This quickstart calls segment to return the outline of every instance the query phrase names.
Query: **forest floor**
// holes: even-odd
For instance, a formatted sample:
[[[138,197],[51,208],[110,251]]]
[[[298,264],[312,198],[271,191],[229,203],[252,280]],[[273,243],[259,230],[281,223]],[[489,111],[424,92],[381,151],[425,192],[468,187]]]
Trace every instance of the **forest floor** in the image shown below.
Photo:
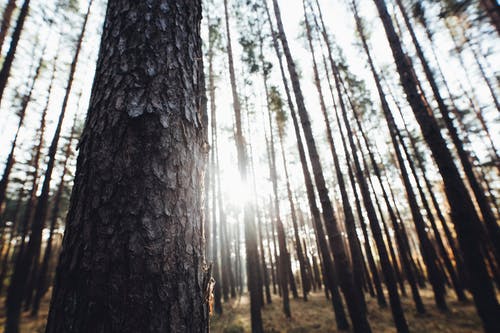
[[[274,333],[304,333],[311,332],[326,333],[336,332],[334,315],[330,301],[327,300],[322,292],[317,292],[309,295],[309,302],[291,299],[292,319],[287,319],[283,314],[279,296],[273,295],[273,303],[265,306],[262,313],[265,332]],[[422,297],[427,310],[427,315],[419,315],[415,312],[411,297],[402,298],[405,314],[412,333],[469,333],[482,332],[480,320],[475,310],[472,300],[464,304],[459,302],[450,294],[448,298],[449,313],[442,313],[435,307],[431,290],[422,290]],[[250,331],[249,299],[247,295],[234,299],[223,305],[224,314],[220,316],[214,315],[211,319],[211,332],[218,333],[245,333]],[[390,308],[380,309],[375,299],[367,298],[369,313],[369,319],[374,333],[391,333],[396,331],[392,321]],[[35,318],[30,317],[28,313],[23,313],[20,333],[43,333],[49,306],[49,292],[42,302],[39,316]],[[0,331],[3,331],[5,320],[5,298],[0,298]]]
[[[279,297],[273,295],[272,304],[266,305],[262,312],[263,322],[265,332],[274,333],[302,333],[311,332],[326,333],[337,332],[331,302],[326,299],[323,292],[317,292],[309,295],[309,302],[291,299],[291,305],[292,319],[287,319],[282,311],[282,304]],[[450,294],[448,298],[449,312],[445,313],[439,311],[434,304],[432,291],[423,289],[421,293],[427,311],[426,315],[417,315],[410,296],[402,299],[406,317],[412,333],[469,333],[482,332],[480,319],[477,314],[472,300],[464,304],[459,302]],[[222,305],[224,313],[220,316],[216,315],[212,316],[211,332],[220,333],[243,333],[250,332],[249,300],[248,296],[243,296]],[[369,311],[369,319],[373,333],[389,333],[396,332],[392,319],[390,308],[380,309],[375,299],[367,298],[367,303]]]

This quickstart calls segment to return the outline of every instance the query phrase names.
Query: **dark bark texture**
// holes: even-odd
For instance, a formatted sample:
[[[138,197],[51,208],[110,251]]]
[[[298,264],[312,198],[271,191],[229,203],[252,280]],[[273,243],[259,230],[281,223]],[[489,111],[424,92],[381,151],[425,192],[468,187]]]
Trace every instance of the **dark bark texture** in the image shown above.
[[[108,5],[101,46],[86,124],[81,138],[75,183],[71,199],[62,252],[56,274],[55,285],[46,332],[208,332],[208,323],[205,293],[207,280],[202,267],[203,204],[202,200],[206,143],[206,121],[200,33],[201,1],[195,0],[178,1],[168,0],[145,1],[111,0]]]

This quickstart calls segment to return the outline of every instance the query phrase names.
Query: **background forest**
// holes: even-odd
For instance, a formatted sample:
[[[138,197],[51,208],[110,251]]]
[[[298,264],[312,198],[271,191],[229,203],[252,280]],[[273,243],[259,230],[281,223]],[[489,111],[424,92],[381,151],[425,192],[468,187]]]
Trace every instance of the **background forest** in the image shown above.
[[[0,323],[7,333],[45,331],[54,282],[77,289],[92,285],[68,273],[81,259],[71,248],[71,234],[57,270],[66,225],[79,218],[79,211],[113,198],[115,207],[81,215],[95,222],[91,231],[76,226],[107,259],[96,256],[90,266],[105,267],[95,290],[122,276],[122,263],[128,275],[144,266],[135,261],[133,223],[105,224],[121,205],[142,218],[150,216],[134,206],[133,198],[142,198],[163,214],[181,214],[194,235],[179,241],[196,255],[173,265],[190,273],[174,276],[181,289],[203,299],[203,311],[210,311],[210,327],[213,332],[477,332],[500,333],[498,290],[500,286],[500,159],[497,147],[500,143],[500,6],[496,0],[203,0],[201,25],[190,22],[201,1],[146,0],[143,6],[156,11],[136,15],[134,1],[100,0],[4,0],[0,2],[0,266]],[[88,142],[122,120],[98,117],[124,108],[131,119],[140,118],[162,103],[152,95],[164,88],[148,86],[151,91],[121,95],[119,75],[128,72],[134,60],[142,70],[130,79],[130,86],[156,77],[165,69],[176,71],[167,53],[143,51],[138,33],[154,40],[163,33],[174,38],[170,47],[188,51],[183,63],[201,71],[198,78],[204,88],[185,83],[197,74],[184,70],[176,93],[181,90],[188,106],[204,112],[182,115],[205,131],[205,138],[194,137],[190,143],[203,143],[204,185],[192,186],[191,206],[168,206],[179,194],[174,186],[165,198],[151,185],[132,187],[119,192],[105,181],[136,171],[133,165],[119,162],[118,147],[128,140],[122,132],[88,162]],[[169,185],[171,180],[197,178],[199,163],[183,160],[185,151],[162,149],[167,155],[152,160],[149,172]],[[167,331],[158,322],[142,323],[150,328],[104,326],[103,332],[205,331],[190,324],[169,319]],[[145,252],[168,257],[168,250],[156,248],[158,237],[170,241],[170,233],[144,221]],[[102,171],[81,172],[80,186],[88,192],[84,201],[78,191],[71,195],[78,163],[81,170],[93,163],[107,170],[101,187],[86,181]],[[54,297],[47,332],[70,332],[68,326],[58,325],[56,307],[71,308],[70,295]],[[192,132],[161,113],[159,123],[176,138]],[[148,146],[137,144],[128,154],[147,157]],[[180,162],[164,172],[161,165],[178,158]],[[178,15],[179,31],[171,27],[170,15]],[[118,69],[106,78],[106,60]],[[178,295],[151,292],[156,296],[184,300]],[[147,94],[151,100],[151,110],[140,105]],[[201,37],[200,57],[192,38]],[[112,320],[125,315],[107,309]],[[144,264],[145,279],[155,268]],[[138,49],[136,58],[119,57]],[[197,156],[198,149],[190,146],[188,155]],[[192,309],[194,323],[203,315]],[[129,280],[139,285],[141,272]],[[175,98],[166,109],[180,107]],[[133,28],[144,19],[147,28]],[[112,26],[119,16],[123,26]],[[93,331],[84,326],[75,332]],[[125,265],[119,259],[130,254]],[[204,235],[196,239],[197,227]],[[148,289],[140,297],[147,301]]]

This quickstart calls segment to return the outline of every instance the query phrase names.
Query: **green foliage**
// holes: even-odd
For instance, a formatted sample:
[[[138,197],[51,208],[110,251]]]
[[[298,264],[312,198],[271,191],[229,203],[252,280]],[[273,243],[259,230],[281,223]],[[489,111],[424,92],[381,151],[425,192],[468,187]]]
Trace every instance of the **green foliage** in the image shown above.
[[[80,7],[79,5],[79,1],[77,0],[58,0],[55,5],[66,11],[74,12],[75,13],[79,12]]]
[[[283,109],[283,100],[279,91],[276,86],[271,86],[269,90],[269,102],[270,112],[274,113],[276,121],[280,135],[283,135],[287,120],[287,115]]]
[[[269,39],[267,31],[264,28],[266,25],[264,18],[266,17],[265,9],[262,5],[262,1],[250,0],[243,0],[238,7],[236,14],[238,21],[238,29],[240,33],[240,36],[238,40],[242,48],[242,54],[241,59],[247,66],[250,74],[261,72],[265,75],[268,76],[272,68],[272,63],[266,61],[261,53],[262,51],[264,40]]]
[[[248,66],[249,70],[249,72],[253,74],[254,73],[258,72],[260,67],[255,52],[256,45],[254,40],[248,38],[244,36],[239,37],[239,42],[243,49],[243,53],[241,57],[241,60]]]
[[[221,20],[220,16],[215,18],[210,18],[210,20],[208,24],[209,34],[209,42],[213,49],[212,51],[215,50],[222,51],[224,50],[224,46],[222,42],[221,29]]]

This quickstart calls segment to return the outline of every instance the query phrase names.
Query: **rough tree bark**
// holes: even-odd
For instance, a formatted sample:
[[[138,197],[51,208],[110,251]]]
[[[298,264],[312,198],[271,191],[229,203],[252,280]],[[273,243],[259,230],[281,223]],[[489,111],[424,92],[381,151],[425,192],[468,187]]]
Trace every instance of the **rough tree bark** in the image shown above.
[[[211,257],[212,265],[212,273],[215,280],[214,293],[214,309],[218,314],[222,314],[223,310],[221,302],[221,284],[219,262],[218,257],[217,224],[217,204],[216,175],[219,171],[216,163],[217,143],[217,122],[216,107],[215,82],[213,66],[214,48],[213,28],[210,24],[210,17],[207,15],[209,33],[208,40],[208,88],[210,99],[209,105],[210,109],[210,120],[211,134],[210,143],[211,147],[210,158],[210,166],[206,173],[210,179],[211,184],[205,184],[206,188],[210,188],[211,192],[211,212],[212,234],[211,241],[212,253]],[[208,202],[208,196],[204,199]],[[207,232],[210,233],[209,227]],[[222,247],[220,252],[223,252]],[[209,216],[207,211],[207,216]]]
[[[207,148],[205,103],[200,32],[201,0],[163,0],[141,2],[130,0],[110,0],[108,6],[88,115],[81,140],[74,189],[71,197],[63,248],[57,270],[46,333],[62,332],[208,332],[207,290],[208,278],[203,268],[203,182]]]

